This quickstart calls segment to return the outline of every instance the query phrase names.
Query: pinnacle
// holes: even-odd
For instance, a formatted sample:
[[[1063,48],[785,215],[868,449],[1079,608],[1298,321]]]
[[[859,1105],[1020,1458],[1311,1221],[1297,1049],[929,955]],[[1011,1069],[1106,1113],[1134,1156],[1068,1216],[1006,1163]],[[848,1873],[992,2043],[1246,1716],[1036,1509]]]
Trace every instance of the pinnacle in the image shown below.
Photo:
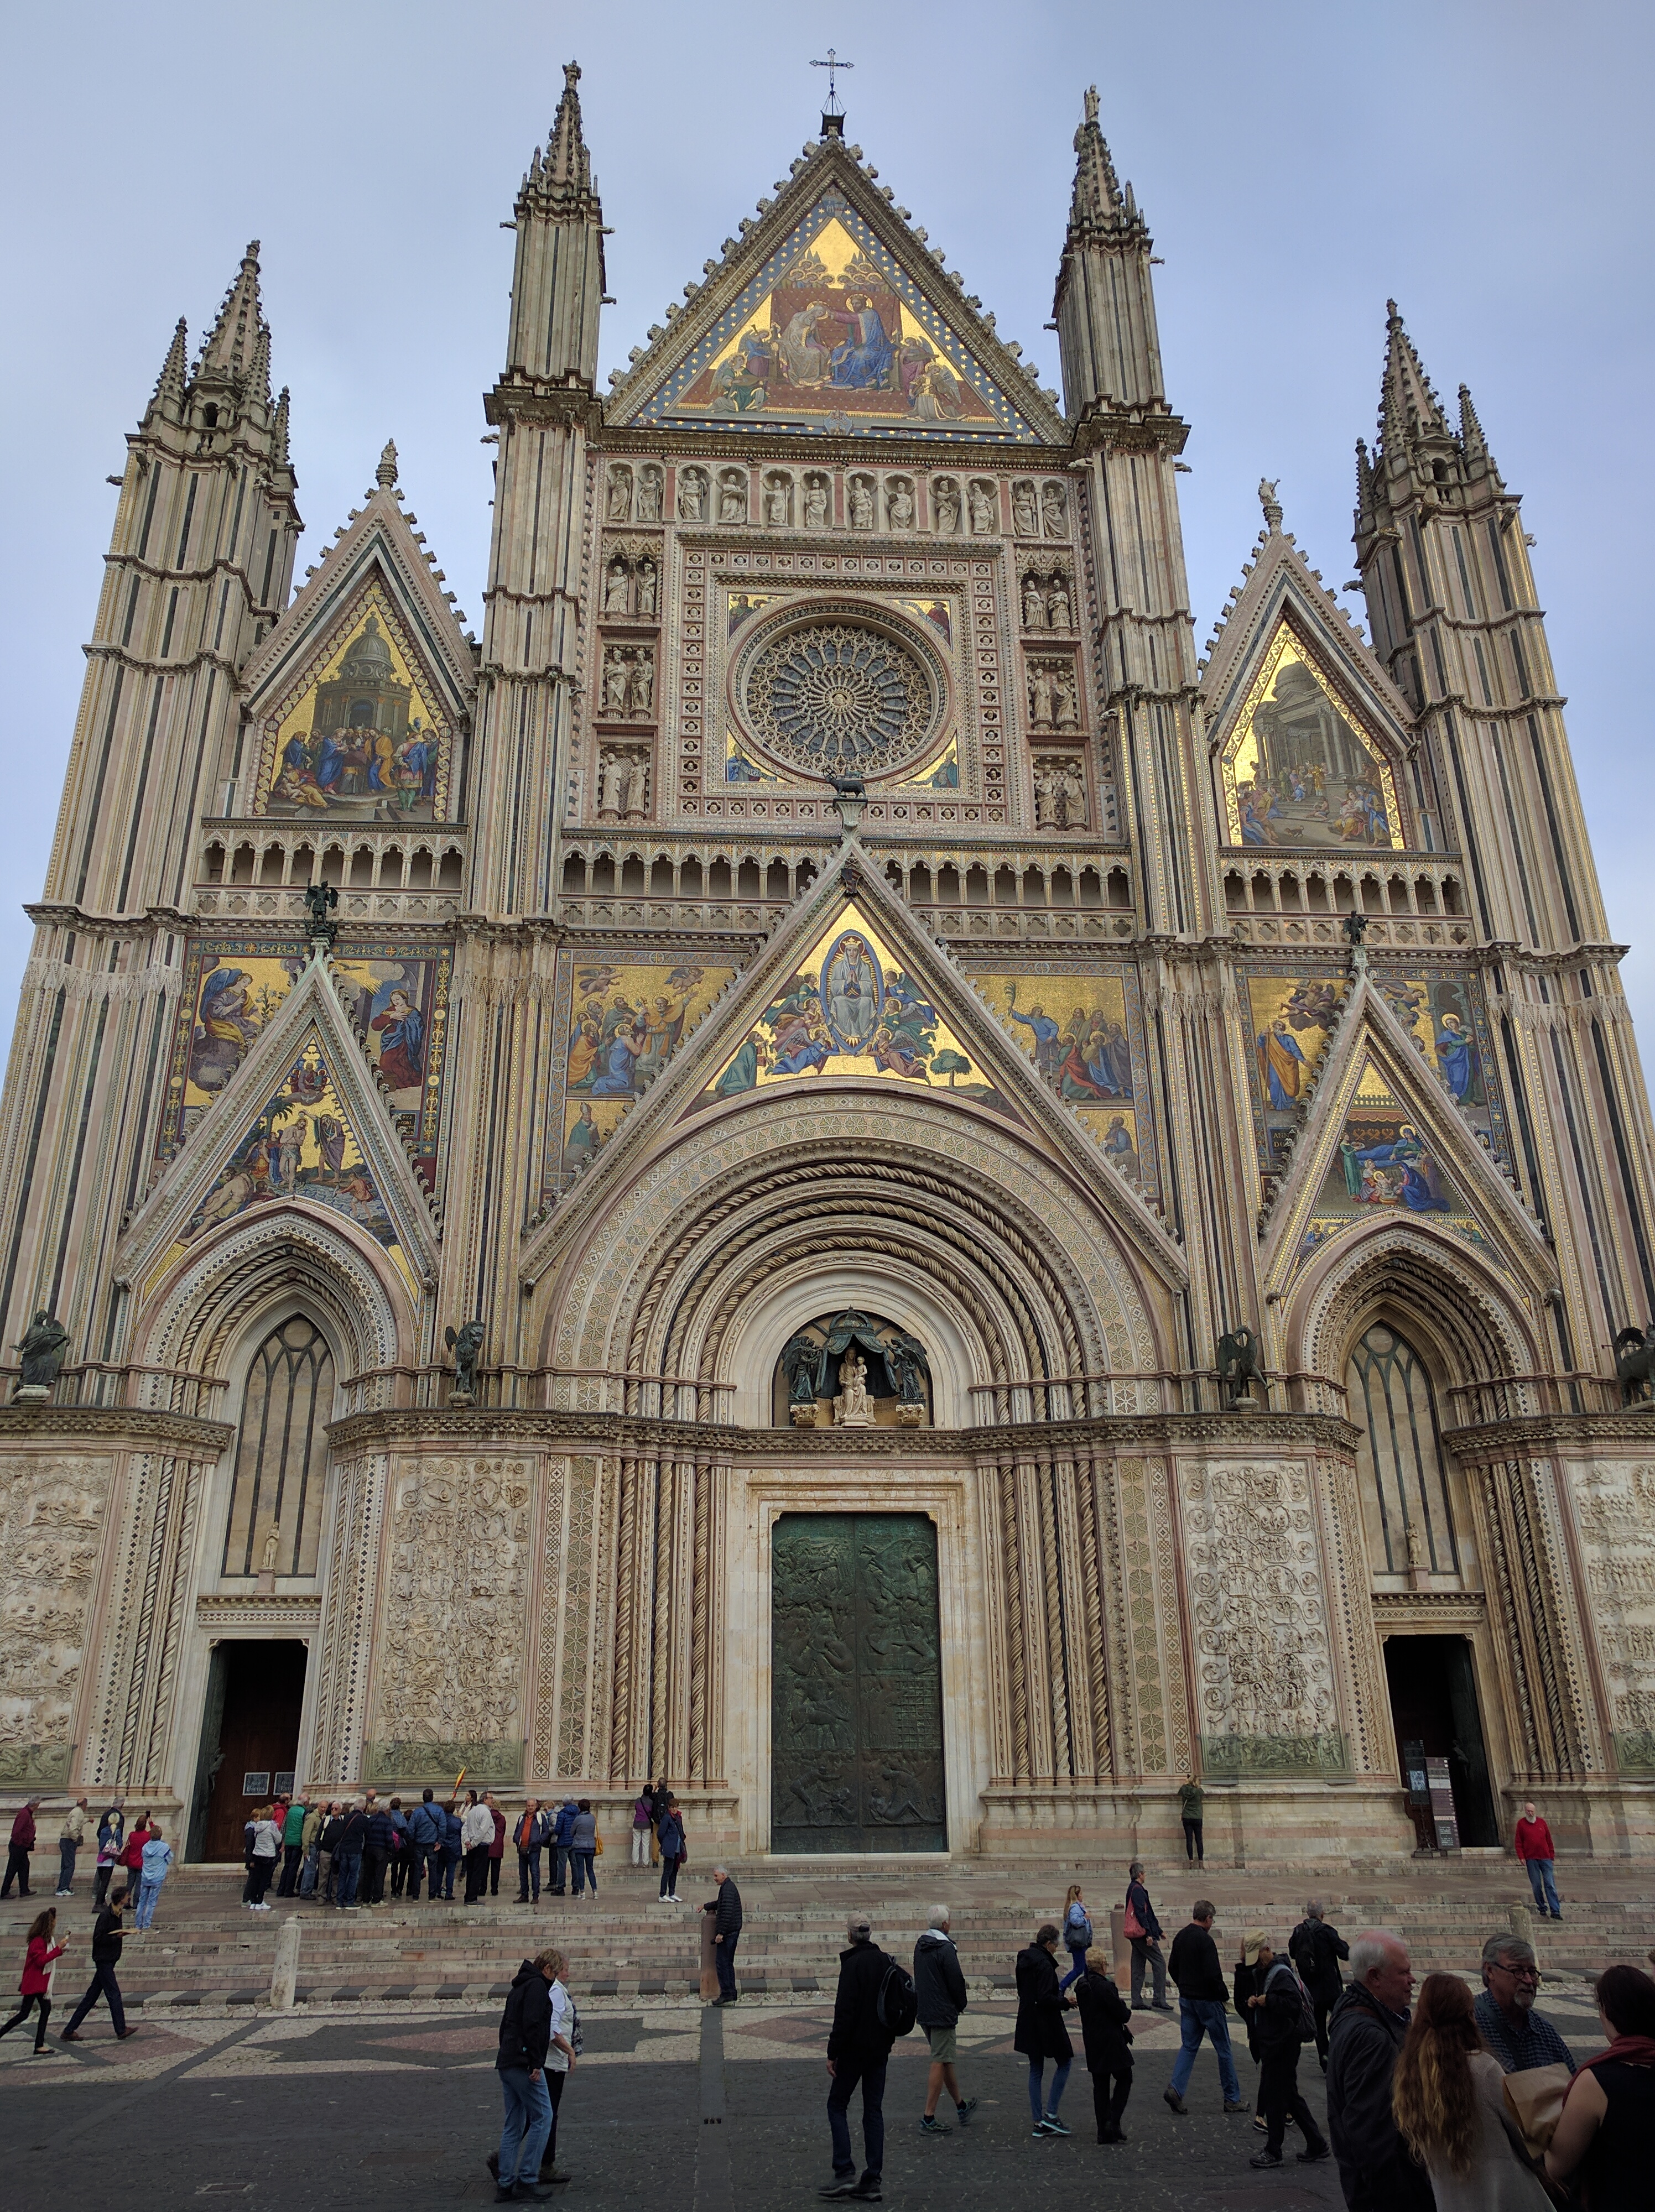
[[[1382,443],[1406,435],[1411,422],[1421,431],[1448,434],[1448,425],[1394,300],[1387,301],[1387,351],[1382,386],[1380,422]]]
[[[181,407],[185,392],[187,353],[187,320],[181,315],[175,327],[153,395],[152,406],[165,401]]]
[[[570,62],[563,65],[564,86],[551,129],[540,179],[549,188],[584,194],[592,191],[591,161],[583,137],[581,106],[576,88],[581,72],[577,63]]]
[[[271,456],[278,465],[285,465],[289,459],[289,391],[283,386],[277,398],[271,429]]]
[[[1098,122],[1098,94],[1094,85],[1085,94],[1085,117],[1073,140],[1077,160],[1070,217],[1071,230],[1115,219],[1123,212],[1123,201],[1110,155]]]
[[[381,489],[389,490],[394,488],[398,480],[398,456],[394,441],[388,439],[382,451],[375,472],[377,484]]]
[[[261,334],[266,335],[259,294],[259,240],[251,240],[198,362],[196,373],[236,376],[247,373],[253,363]]]
[[[1463,383],[1458,386],[1459,419],[1459,434],[1462,448],[1468,459],[1489,458],[1487,441],[1476,410],[1469,386]]]

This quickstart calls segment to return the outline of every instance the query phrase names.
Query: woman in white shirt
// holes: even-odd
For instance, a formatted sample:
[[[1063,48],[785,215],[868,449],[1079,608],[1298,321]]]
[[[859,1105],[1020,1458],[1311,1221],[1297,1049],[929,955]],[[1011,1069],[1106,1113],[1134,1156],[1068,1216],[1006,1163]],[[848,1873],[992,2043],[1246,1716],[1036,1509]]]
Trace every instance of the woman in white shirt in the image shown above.
[[[252,1850],[243,1898],[244,1905],[253,1911],[268,1911],[271,1908],[264,1901],[281,1850],[281,1828],[272,1817],[272,1808],[265,1808],[254,1816]]]

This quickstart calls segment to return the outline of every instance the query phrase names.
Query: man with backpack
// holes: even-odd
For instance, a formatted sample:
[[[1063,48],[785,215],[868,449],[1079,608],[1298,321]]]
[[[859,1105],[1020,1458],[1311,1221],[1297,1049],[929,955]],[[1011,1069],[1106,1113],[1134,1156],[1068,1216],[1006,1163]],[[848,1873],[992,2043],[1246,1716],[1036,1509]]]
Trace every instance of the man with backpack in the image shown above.
[[[873,1942],[869,1920],[853,1913],[847,1922],[848,1948],[840,1954],[840,1969],[826,2060],[831,2081],[828,2111],[833,2148],[834,2179],[818,2191],[822,2197],[866,2202],[880,2202],[884,2144],[883,2099],[889,2055],[895,2039],[911,2031],[917,2011],[914,1984],[903,1967]],[[851,2149],[847,2107],[858,2081],[861,2084],[864,2168],[859,2181]]]
[[[1288,1953],[1311,1998],[1314,2012],[1316,2044],[1321,2069],[1325,2075],[1328,2064],[1329,2014],[1344,1990],[1340,1962],[1349,1958],[1349,1945],[1325,1919],[1323,1901],[1313,1898],[1306,1902],[1304,1919],[1296,1925],[1289,1937]]]
[[[423,1790],[421,1803],[415,1808],[409,1823],[408,1835],[416,1853],[406,1892],[411,1902],[418,1899],[422,1864],[429,1869],[429,1901],[440,1901],[443,1848],[446,1838],[446,1820],[441,1809],[434,1803],[434,1790],[429,1786]]]
[[[569,1796],[557,1811],[551,1831],[550,1881],[548,1892],[549,1895],[562,1896],[566,1894],[575,1825],[578,1816],[578,1802]]]
[[[1247,2000],[1256,2022],[1261,2056],[1260,2094],[1266,2123],[1266,2145],[1250,2160],[1250,2166],[1262,2168],[1281,2166],[1284,2130],[1289,2116],[1302,2132],[1305,2148],[1297,2154],[1298,2163],[1320,2162],[1330,2156],[1330,2148],[1298,2085],[1297,2070],[1301,2045],[1316,2036],[1313,2007],[1292,1965],[1265,1942],[1257,1946],[1256,1966],[1264,1977],[1263,1989]]]

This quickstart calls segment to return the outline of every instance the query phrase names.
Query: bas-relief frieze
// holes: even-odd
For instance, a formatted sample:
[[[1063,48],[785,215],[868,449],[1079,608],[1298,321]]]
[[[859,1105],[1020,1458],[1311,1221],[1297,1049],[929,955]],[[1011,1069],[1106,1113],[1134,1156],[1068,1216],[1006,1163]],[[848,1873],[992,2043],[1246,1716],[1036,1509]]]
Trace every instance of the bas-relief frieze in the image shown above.
[[[392,1478],[387,1586],[382,1608],[383,1661],[378,1671],[377,1765],[386,1778],[446,1763],[456,1747],[479,1755],[459,1760],[505,1779],[520,1777],[524,1725],[522,1632],[533,1547],[532,1476],[525,1462],[479,1459],[405,1462]]]
[[[1307,1468],[1300,1461],[1185,1467],[1183,1471],[1183,1522],[1204,1766],[1212,1774],[1342,1771],[1346,1749],[1337,1722],[1323,1590]]]
[[[1655,1774],[1655,1466],[1597,1461],[1576,1472],[1575,1514],[1584,1564],[1590,1617],[1608,1687],[1616,1761],[1623,1771]]]
[[[69,1779],[74,1708],[85,1659],[88,1620],[111,1475],[111,1462],[99,1457],[15,1455],[0,1460],[0,1785],[59,1785]]]

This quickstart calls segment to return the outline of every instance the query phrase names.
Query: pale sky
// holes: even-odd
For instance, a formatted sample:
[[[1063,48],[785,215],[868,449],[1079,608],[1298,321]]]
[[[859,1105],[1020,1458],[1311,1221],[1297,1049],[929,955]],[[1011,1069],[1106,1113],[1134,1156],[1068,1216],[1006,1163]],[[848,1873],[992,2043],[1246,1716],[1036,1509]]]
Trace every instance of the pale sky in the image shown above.
[[[1258,531],[1257,478],[1279,477],[1287,526],[1333,586],[1350,575],[1354,439],[1374,433],[1387,295],[1395,295],[1441,397],[1465,380],[1527,527],[1611,924],[1642,1032],[1655,1024],[1655,882],[1647,788],[1631,772],[1647,755],[1644,534],[1632,525],[1651,509],[1652,9],[1609,0],[1394,0],[1382,9],[1336,0],[1190,0],[794,5],[770,11],[571,7],[557,0],[289,0],[277,12],[82,0],[27,9],[10,0],[3,36],[13,94],[1,143],[0,290],[9,335],[0,362],[0,600],[9,679],[6,805],[0,813],[0,1017],[9,1030],[55,819],[124,452],[180,313],[198,342],[252,236],[259,237],[276,382],[290,385],[304,569],[369,486],[382,441],[395,435],[405,494],[472,625],[480,628],[490,481],[481,399],[502,361],[513,239],[499,227],[555,109],[564,59],[579,58],[586,128],[609,224],[605,377],[816,133],[828,43],[848,58],[849,133],[1051,385],[1059,382],[1049,320],[1084,87],[1098,84],[1104,131],[1155,233],[1159,315],[1170,400],[1192,426],[1181,495],[1198,647],[1203,644]]]

